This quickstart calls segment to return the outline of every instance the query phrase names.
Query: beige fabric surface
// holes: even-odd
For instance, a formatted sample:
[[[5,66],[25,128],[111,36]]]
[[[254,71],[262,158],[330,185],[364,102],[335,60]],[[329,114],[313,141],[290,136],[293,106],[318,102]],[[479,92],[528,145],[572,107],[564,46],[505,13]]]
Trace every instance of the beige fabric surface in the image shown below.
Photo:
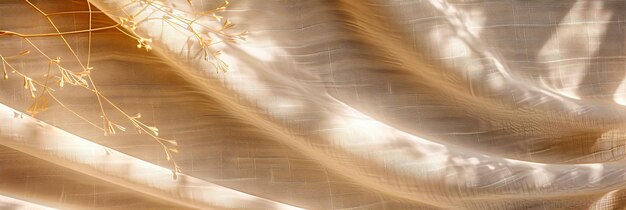
[[[24,115],[33,100],[18,76],[0,81],[0,187],[0,205],[36,209],[40,206],[65,209],[508,209],[624,209],[624,180],[626,175],[624,122],[626,118],[624,0],[531,1],[457,0],[231,0],[223,15],[236,24],[234,31],[249,31],[248,40],[211,46],[229,66],[228,72],[217,71],[189,30],[178,28],[162,19],[170,12],[195,19],[189,11],[201,11],[219,5],[221,1],[195,0],[191,8],[186,0],[156,1],[171,9],[165,11],[146,6],[150,1],[112,0],[89,0],[96,12],[92,17],[94,28],[114,25],[121,15],[137,14],[137,34],[152,39],[152,50],[136,49],[137,42],[117,30],[104,30],[92,33],[91,50],[92,75],[99,90],[128,113],[141,112],[144,123],[158,126],[162,137],[177,140],[179,153],[174,157],[182,171],[175,181],[168,171],[172,167],[157,142],[131,129],[108,136],[52,101],[48,109],[32,118]],[[30,34],[55,32],[46,19],[23,0],[0,1],[0,30]],[[36,79],[43,79],[49,64],[22,37],[0,36],[0,55],[9,56],[30,49],[29,55],[9,60],[12,65]],[[55,95],[71,109],[99,125],[101,112],[94,94],[81,88],[55,86]],[[73,69],[81,68],[58,36],[29,38],[32,42]],[[47,13],[87,10],[87,1],[30,1]],[[54,15],[53,19],[62,32],[89,28],[89,14]],[[87,60],[89,42],[88,33],[65,35],[83,63]],[[124,127],[133,128],[112,106],[103,106],[110,118]],[[196,23],[211,26],[219,24],[207,16],[198,18]]]

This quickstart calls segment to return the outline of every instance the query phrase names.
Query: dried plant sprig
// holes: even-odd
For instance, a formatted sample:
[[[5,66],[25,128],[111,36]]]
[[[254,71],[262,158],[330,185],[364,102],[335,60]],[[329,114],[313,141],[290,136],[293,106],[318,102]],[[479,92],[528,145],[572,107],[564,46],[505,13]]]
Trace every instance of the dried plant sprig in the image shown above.
[[[221,5],[207,11],[200,13],[175,10],[159,2],[151,0],[136,0],[144,6],[140,11],[135,14],[124,17],[120,17],[120,22],[123,22],[122,26],[129,30],[133,34],[132,36],[140,43],[136,46],[139,48],[145,47],[147,51],[151,49],[149,44],[143,43],[147,39],[138,35],[135,31],[140,21],[134,20],[138,15],[149,7],[161,12],[165,13],[162,18],[163,21],[178,30],[182,30],[190,32],[197,40],[201,47],[204,54],[204,59],[211,62],[215,67],[218,72],[227,72],[228,66],[219,57],[220,51],[213,49],[212,46],[224,42],[235,42],[238,40],[245,40],[248,33],[247,31],[236,33],[231,33],[227,31],[235,26],[228,18],[222,22],[223,17],[216,14],[216,12],[224,11],[229,4],[229,1],[224,0]],[[198,23],[199,18],[208,16],[214,18],[217,22],[221,22],[221,28],[214,28]],[[197,27],[207,31],[205,32],[198,31]],[[222,40],[216,40],[214,36],[218,37]]]
[[[23,79],[27,79],[31,81],[28,83],[42,87],[44,87],[48,89],[53,90],[53,89],[33,79],[20,71],[19,71],[12,65],[0,54],[0,60],[2,63],[4,69],[6,72],[6,67],[11,70],[10,72],[17,75]],[[7,78],[8,80],[8,75],[4,78]]]
[[[74,114],[98,128],[104,131],[106,135],[115,133],[115,129],[125,130],[123,127],[116,123],[111,122],[104,111],[100,98],[105,96],[100,94],[89,75],[90,71],[94,68],[83,66],[80,60],[62,35],[82,33],[86,30],[80,31],[61,33],[52,20],[46,16],[53,27],[57,30],[57,34],[50,34],[60,36],[66,44],[67,47],[84,69],[81,72],[77,73],[66,68],[60,64],[61,58],[52,59],[38,47],[27,38],[36,36],[25,35],[20,37],[24,38],[27,42],[41,54],[48,59],[50,63],[56,65],[60,73],[60,85],[66,83],[76,86],[80,86],[88,89],[97,94],[103,118],[103,127],[97,126],[79,114],[70,109],[48,91],[52,90],[52,89],[35,81],[30,77],[14,68],[11,64],[7,62],[5,58],[1,57],[4,72],[7,66],[12,70],[12,73],[16,73],[21,76],[24,81],[24,87],[30,91],[30,95],[35,98],[35,103],[29,107],[28,112],[33,115],[46,109],[48,102],[47,98],[44,94],[48,93],[53,99]],[[35,84],[45,87],[40,97],[35,97],[35,91],[37,91]],[[173,173],[180,172],[178,165],[174,163]],[[44,13],[33,4],[26,0],[31,6],[41,13]],[[170,150],[165,149],[167,157],[171,157]],[[158,138],[156,141],[163,145],[162,138]],[[49,71],[46,78],[46,83],[48,82],[50,73]],[[92,88],[89,88],[87,81],[91,83]],[[114,105],[111,101],[107,99],[110,104]],[[116,106],[115,106],[119,111],[123,111]],[[93,30],[91,29],[87,32],[91,33]],[[5,77],[8,79],[8,72]],[[8,33],[3,31],[3,35]],[[85,80],[85,76],[88,78]],[[176,141],[172,140],[167,140],[170,141]]]
[[[78,73],[76,73],[67,69],[66,69],[57,63],[56,64],[56,65],[59,71],[61,76],[60,75],[59,85],[60,87],[64,87],[65,83],[76,86],[81,86],[87,88],[90,86],[85,78],[89,73],[90,75],[90,71],[89,69]]]
[[[126,131],[126,128],[120,125],[115,123],[108,119],[109,118],[105,116],[101,116],[102,120],[103,118],[104,130],[104,134],[105,136],[112,135],[116,134],[116,127],[118,130],[125,131]]]
[[[37,37],[56,36],[64,35],[77,34],[98,31],[111,29],[119,26],[121,24],[114,24],[114,25],[103,27],[91,29],[83,30],[79,30],[64,32],[52,33],[32,34],[23,34],[16,32],[10,31],[0,30],[0,35],[13,36],[17,36],[25,38]]]
[[[172,171],[175,179],[177,173],[181,172],[180,168],[172,156],[178,153],[176,141],[159,137],[159,128],[147,125],[140,120],[141,114],[131,116],[102,94],[94,83],[90,73],[93,68],[90,64],[91,52],[92,32],[112,29],[116,29],[125,35],[138,41],[137,47],[151,50],[152,39],[140,36],[135,30],[142,21],[134,20],[137,15],[149,8],[154,8],[167,14],[162,19],[169,24],[190,32],[197,38],[204,52],[206,61],[210,58],[217,71],[226,72],[228,65],[218,58],[220,52],[209,48],[213,45],[224,42],[234,42],[238,40],[245,40],[246,32],[231,34],[225,31],[235,26],[226,18],[220,28],[214,29],[198,23],[198,19],[205,16],[209,16],[220,22],[224,19],[215,12],[224,11],[229,2],[225,0],[222,5],[210,10],[199,13],[194,12],[183,15],[178,14],[172,9],[158,2],[150,0],[133,0],[119,8],[109,11],[121,11],[125,13],[126,17],[119,17],[119,24],[97,28],[92,28],[92,14],[97,13],[102,13],[102,11],[93,11],[90,2],[86,0],[88,7],[88,11],[74,11],[51,13],[46,13],[28,0],[23,0],[35,10],[46,18],[51,26],[55,29],[56,33],[32,34],[23,34],[11,31],[0,30],[0,35],[21,37],[32,47],[49,61],[48,71],[43,84],[13,67],[6,59],[22,56],[31,53],[27,50],[16,55],[4,57],[0,55],[5,80],[9,78],[9,71],[23,78],[25,89],[29,90],[30,96],[34,98],[34,102],[27,110],[32,116],[46,110],[51,99],[81,119],[104,132],[104,135],[113,135],[120,131],[126,131],[126,128],[117,123],[110,120],[104,109],[104,102],[115,109],[129,120],[139,133],[143,133],[151,137],[162,146],[167,160],[172,163]],[[48,86],[50,78],[58,78],[57,83],[62,88],[67,84],[87,89],[95,94],[101,111],[102,126],[97,125],[68,107],[52,93],[53,89]],[[59,57],[53,59],[49,56],[29,39],[38,37],[60,37],[70,52],[81,67],[81,70],[70,70],[62,65]],[[50,17],[56,15],[76,14],[85,13],[89,15],[89,29],[61,32]],[[88,33],[88,48],[86,66],[79,58],[64,36],[82,33]],[[144,7],[134,15],[127,14],[124,8],[138,1]],[[59,76],[53,76],[50,65],[56,66]],[[208,32],[199,32],[194,28],[201,27]],[[221,37],[221,41],[215,41],[212,35]],[[38,90],[37,86],[42,88],[37,97]],[[186,15],[196,18],[190,20]]]

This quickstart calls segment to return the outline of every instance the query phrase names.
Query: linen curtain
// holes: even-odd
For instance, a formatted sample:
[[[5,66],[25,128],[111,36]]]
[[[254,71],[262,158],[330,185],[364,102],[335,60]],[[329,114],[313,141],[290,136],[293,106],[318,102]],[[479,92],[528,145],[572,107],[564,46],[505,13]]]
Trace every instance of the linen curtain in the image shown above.
[[[624,0],[523,1],[463,0],[213,0],[73,0],[45,1],[5,0],[0,2],[0,53],[8,78],[0,83],[0,209],[478,209],[624,209],[626,89]]]

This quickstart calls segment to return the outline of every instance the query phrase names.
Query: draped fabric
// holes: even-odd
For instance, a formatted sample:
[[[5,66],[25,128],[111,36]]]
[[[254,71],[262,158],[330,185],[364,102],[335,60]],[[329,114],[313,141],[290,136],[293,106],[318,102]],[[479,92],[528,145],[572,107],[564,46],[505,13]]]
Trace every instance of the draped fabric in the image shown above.
[[[3,0],[0,4],[0,54],[9,78],[0,82],[0,209],[472,209],[625,209],[626,93],[625,2],[621,0],[569,0],[565,1],[491,0],[231,0],[225,11],[218,13],[234,24],[233,33],[249,31],[245,41],[222,42],[204,48],[196,31],[214,38],[215,31],[202,31],[202,26],[221,26],[226,20],[200,14],[223,3],[215,0],[72,0],[47,1]],[[45,111],[29,116],[33,103],[24,74],[36,82],[55,75],[48,70],[57,62],[72,70],[90,68],[94,84],[111,105],[90,91],[76,86],[50,85],[54,96]],[[141,114],[142,123],[158,126],[159,137],[177,141],[176,154],[164,153],[162,143],[133,129],[134,123],[118,111]],[[102,119],[117,123],[115,134],[103,135]],[[172,178],[171,159],[175,161],[182,171]],[[5,32],[49,35],[26,38]],[[193,19],[195,24],[185,28],[179,17]],[[205,58],[206,50],[222,52],[218,57]],[[131,39],[128,33],[151,40],[144,42]],[[137,24],[131,29],[126,25],[130,19]],[[58,32],[76,31],[60,38]],[[82,30],[102,28],[87,34]],[[221,68],[218,58],[229,67]],[[149,7],[155,2],[164,7]]]

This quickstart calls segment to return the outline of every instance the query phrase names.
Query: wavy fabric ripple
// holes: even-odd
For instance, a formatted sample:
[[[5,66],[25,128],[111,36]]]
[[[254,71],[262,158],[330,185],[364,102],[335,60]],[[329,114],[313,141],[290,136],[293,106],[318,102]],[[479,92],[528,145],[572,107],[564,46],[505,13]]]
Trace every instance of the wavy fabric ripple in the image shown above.
[[[133,70],[152,77],[130,77],[125,81],[119,81],[120,73],[112,72],[99,81],[120,101],[139,97],[140,102],[123,102],[134,109],[145,103],[154,108],[153,119],[164,127],[162,133],[176,138],[181,146],[179,160],[184,175],[261,198],[266,205],[293,206],[309,209],[620,209],[625,207],[624,192],[626,176],[624,123],[626,119],[625,99],[626,39],[622,12],[626,6],[622,0],[591,1],[390,0],[232,0],[225,14],[241,30],[251,31],[248,40],[242,43],[217,45],[230,69],[227,73],[219,72],[204,58],[202,49],[192,34],[165,23],[163,11],[144,7],[143,1],[120,0],[89,0],[114,21],[125,14],[137,14],[137,33],[153,39],[153,52],[140,54],[110,47],[121,56],[96,61],[113,69]],[[93,141],[146,161],[162,164],[152,147],[130,142],[135,136],[121,133],[111,139],[97,139]],[[199,205],[209,202],[211,208],[268,208],[263,206],[222,204],[184,193],[182,188],[177,196]],[[174,10],[191,10],[186,0],[169,0]],[[99,174],[106,185],[124,187],[124,182]],[[134,187],[132,194],[148,196],[161,193]],[[194,1],[195,9],[212,6],[213,0]],[[206,17],[189,17],[202,24],[215,24]],[[60,124],[60,128],[71,133],[81,133],[80,129]],[[146,86],[123,87],[138,81],[147,82]],[[55,120],[54,116],[44,116],[42,121]],[[174,205],[167,198],[158,201]],[[4,96],[2,103],[13,103]],[[102,169],[104,174],[118,171]]]

